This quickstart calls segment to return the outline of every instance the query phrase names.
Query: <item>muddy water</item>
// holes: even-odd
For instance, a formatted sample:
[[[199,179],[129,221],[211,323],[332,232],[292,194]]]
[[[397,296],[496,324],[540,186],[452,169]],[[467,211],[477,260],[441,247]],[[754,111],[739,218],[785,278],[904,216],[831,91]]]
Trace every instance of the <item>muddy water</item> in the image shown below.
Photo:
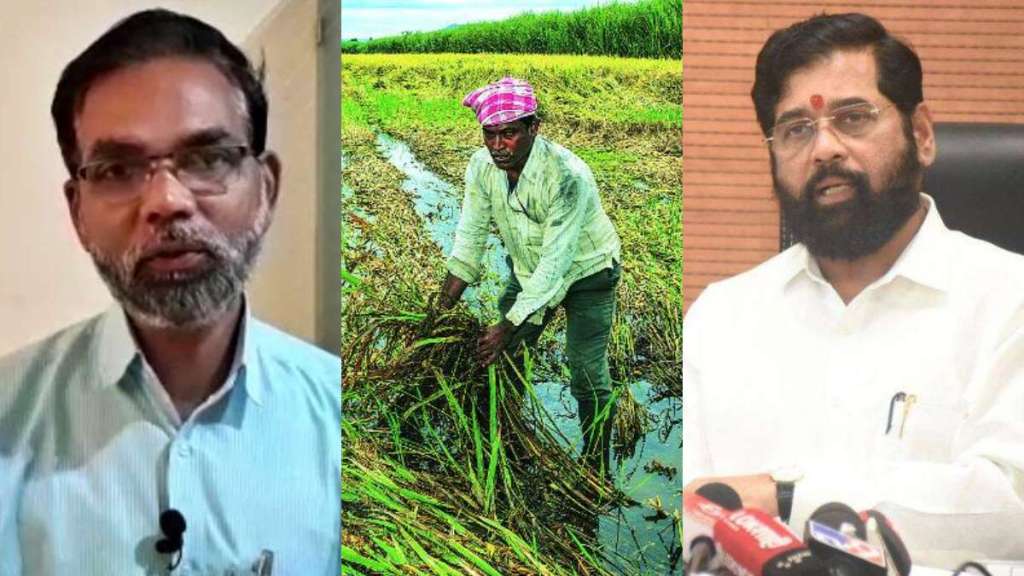
[[[634,397],[652,413],[653,428],[641,439],[632,457],[614,463],[616,483],[633,501],[643,503],[656,499],[660,501],[668,518],[656,519],[653,509],[648,506],[622,507],[612,517],[600,517],[600,538],[602,545],[636,564],[628,568],[620,565],[612,566],[632,574],[670,574],[669,555],[679,541],[670,516],[679,509],[681,483],[681,427],[681,403],[676,397],[652,403],[650,386],[644,381],[629,383]],[[451,252],[462,199],[457,189],[434,174],[415,158],[408,145],[382,133],[377,138],[378,152],[406,176],[401,188],[408,192],[416,211],[423,219],[424,229],[447,256]],[[496,299],[508,278],[509,271],[505,261],[505,252],[498,238],[492,234],[488,240],[484,264],[488,271],[479,285],[468,290],[465,296],[471,307],[486,319],[494,319]],[[578,451],[582,443],[574,401],[565,382],[542,382],[535,385],[539,397],[568,443],[568,447]],[[675,476],[648,471],[658,464],[666,465]]]
[[[680,454],[681,436],[681,402],[674,398],[651,402],[654,393],[647,381],[638,381],[628,384],[638,403],[647,407],[653,417],[653,427],[639,442],[633,455],[627,459],[613,461],[615,484],[636,502],[645,503],[653,499],[659,500],[669,518],[655,519],[655,511],[649,506],[625,507],[615,510],[615,516],[600,518],[600,539],[602,544],[622,556],[635,560],[637,567],[617,566],[625,570],[640,568],[643,574],[671,574],[668,558],[678,541],[678,534],[674,532],[671,516],[679,507],[681,484]],[[535,385],[539,397],[572,448],[578,452],[582,442],[575,410],[575,402],[562,382],[543,382]],[[656,473],[659,463],[674,470],[674,475]]]
[[[402,184],[402,189],[410,194],[415,210],[424,220],[424,228],[446,256],[451,253],[462,200],[456,189],[429,170],[415,158],[407,144],[394,139],[381,132],[377,138],[378,151],[407,177]],[[494,304],[509,273],[505,260],[506,253],[497,237],[492,234],[488,239],[483,263],[485,270],[480,283],[467,289],[463,298],[474,311],[486,318],[488,313],[496,315]]]

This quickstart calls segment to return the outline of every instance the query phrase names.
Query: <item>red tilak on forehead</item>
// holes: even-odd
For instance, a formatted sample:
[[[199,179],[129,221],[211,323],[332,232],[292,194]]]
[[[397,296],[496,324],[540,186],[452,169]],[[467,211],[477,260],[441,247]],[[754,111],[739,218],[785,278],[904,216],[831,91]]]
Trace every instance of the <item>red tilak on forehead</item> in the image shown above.
[[[818,94],[815,94],[810,97],[810,104],[814,110],[821,110],[824,106],[824,100],[822,96]]]

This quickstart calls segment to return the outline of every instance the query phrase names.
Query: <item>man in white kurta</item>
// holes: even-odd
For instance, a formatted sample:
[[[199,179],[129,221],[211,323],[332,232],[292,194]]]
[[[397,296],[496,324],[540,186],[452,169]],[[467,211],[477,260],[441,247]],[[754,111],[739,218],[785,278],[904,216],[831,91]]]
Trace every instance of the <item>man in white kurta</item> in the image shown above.
[[[905,541],[916,564],[952,567],[969,558],[1024,558],[1024,258],[946,228],[931,199],[921,192],[920,170],[932,162],[936,151],[929,110],[919,98],[900,99],[914,90],[881,90],[877,43],[890,38],[876,21],[860,15],[820,16],[776,34],[762,52],[754,98],[771,151],[776,195],[802,241],[752,270],[709,286],[691,306],[684,323],[684,476],[688,492],[715,478],[736,487],[745,504],[787,517],[797,531],[820,504],[839,500],[859,510],[875,507],[887,515]],[[781,42],[811,35],[822,53],[796,65],[779,54]],[[780,79],[763,78],[770,67]]]

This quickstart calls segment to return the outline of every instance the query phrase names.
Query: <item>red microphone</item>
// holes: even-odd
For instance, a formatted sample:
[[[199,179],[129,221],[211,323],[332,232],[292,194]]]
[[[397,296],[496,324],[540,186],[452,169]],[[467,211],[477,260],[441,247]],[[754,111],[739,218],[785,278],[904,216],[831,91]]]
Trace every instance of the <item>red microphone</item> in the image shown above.
[[[819,576],[827,571],[826,567],[785,524],[758,509],[742,509],[730,513],[717,521],[714,527],[714,541],[718,545],[723,565],[737,576]]]

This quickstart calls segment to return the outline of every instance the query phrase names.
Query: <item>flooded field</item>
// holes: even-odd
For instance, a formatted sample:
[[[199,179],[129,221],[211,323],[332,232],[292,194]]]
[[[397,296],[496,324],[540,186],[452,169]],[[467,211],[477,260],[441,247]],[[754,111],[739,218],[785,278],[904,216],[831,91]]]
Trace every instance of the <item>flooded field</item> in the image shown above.
[[[404,573],[402,559],[434,573],[527,574],[669,574],[679,570],[681,340],[678,62],[556,56],[523,58],[433,55],[426,57],[347,57],[343,62],[343,117],[346,301],[342,328],[346,365],[343,487],[346,573]],[[623,240],[623,274],[609,354],[614,376],[636,435],[628,445],[616,447],[613,482],[605,482],[575,465],[581,437],[563,366],[564,322],[559,317],[546,332],[522,374],[515,367],[481,372],[469,363],[476,329],[497,320],[495,300],[508,275],[500,242],[492,234],[485,262],[487,276],[465,296],[449,327],[424,335],[418,328],[444,276],[443,258],[451,249],[462,196],[462,174],[472,152],[481,145],[479,127],[459,102],[464,93],[507,72],[531,79],[541,101],[543,134],[575,151],[594,171],[605,207]]]
[[[649,382],[638,381],[627,383],[638,402],[649,410],[649,431],[640,439],[631,456],[613,461],[616,472],[616,485],[634,502],[660,503],[662,509],[672,510],[679,491],[678,478],[681,406],[678,399],[656,399]],[[417,213],[423,220],[423,228],[445,254],[450,251],[459,214],[460,200],[457,188],[442,180],[417,160],[407,145],[381,132],[377,137],[377,148],[381,155],[403,174],[402,190],[408,192]],[[619,506],[600,519],[599,542],[624,556],[638,558],[645,568],[669,570],[668,561],[676,543],[670,518],[657,519],[650,506]],[[573,400],[564,382],[548,381],[535,384],[538,396],[565,440],[563,447],[577,452],[582,442]],[[498,296],[508,277],[509,271],[505,261],[505,251],[497,237],[493,233],[489,238],[485,262],[493,272],[464,297],[476,312],[481,312],[481,300],[492,301]]]

